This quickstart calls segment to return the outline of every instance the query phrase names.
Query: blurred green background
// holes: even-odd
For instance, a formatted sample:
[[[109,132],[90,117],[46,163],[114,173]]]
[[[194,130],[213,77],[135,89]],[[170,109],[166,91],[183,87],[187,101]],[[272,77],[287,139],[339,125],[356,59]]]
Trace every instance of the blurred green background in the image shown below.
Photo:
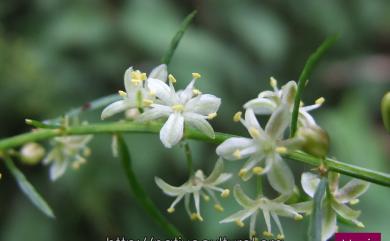
[[[178,79],[178,86],[185,87],[193,72],[201,72],[203,77],[197,86],[205,92],[215,94],[224,100],[214,124],[215,130],[239,134],[246,132],[242,126],[231,121],[232,115],[248,100],[255,97],[261,89],[268,88],[268,78],[273,75],[282,84],[291,79],[297,78],[308,55],[329,35],[338,32],[342,36],[316,69],[304,94],[304,103],[312,103],[319,95],[328,99],[324,107],[314,113],[318,123],[329,132],[332,142],[331,155],[342,161],[386,172],[390,171],[390,139],[381,122],[379,101],[390,85],[390,0],[314,1],[309,0],[293,1],[245,1],[221,0],[205,1],[141,0],[135,1],[113,0],[87,1],[5,0],[0,2],[0,139],[30,130],[24,123],[24,118],[43,119],[55,117],[73,107],[98,97],[114,93],[123,87],[123,73],[130,64],[146,72],[159,63],[182,19],[195,8],[199,13],[180,44],[169,69]],[[3,175],[0,185],[0,240],[14,241],[27,240],[104,240],[108,237],[142,238],[146,236],[166,237],[162,230],[143,211],[130,194],[128,184],[118,159],[111,157],[111,136],[101,135],[94,138],[91,145],[93,152],[88,163],[78,171],[70,170],[55,183],[48,181],[48,167],[18,165],[50,204],[58,217],[52,221],[40,213],[19,191],[14,180],[1,164],[0,171]],[[135,163],[135,168],[142,184],[163,212],[173,200],[162,193],[154,184],[153,177],[158,175],[171,184],[178,185],[187,179],[184,155],[179,147],[169,150],[164,148],[156,135],[126,135]],[[204,238],[216,238],[222,234],[230,238],[247,238],[247,228],[241,229],[233,224],[219,225],[218,221],[240,208],[230,197],[224,204],[226,211],[222,214],[214,212],[211,204],[202,203],[204,223],[192,223],[185,214],[182,204],[168,218],[189,237]],[[361,219],[367,227],[364,231],[383,233],[383,241],[390,238],[389,221],[390,209],[387,203],[390,197],[389,189],[373,184],[356,208],[364,210]],[[214,146],[192,141],[194,148],[195,167],[210,172],[217,158]],[[288,241],[304,240],[308,220],[299,223],[282,219]],[[296,172],[297,181],[301,172],[312,168],[288,161]],[[100,111],[81,116],[91,122],[99,122]],[[238,170],[243,162],[227,162],[227,169]],[[341,224],[340,231],[362,231]],[[265,230],[264,222],[261,217],[256,227],[260,231]],[[246,190],[250,192],[253,187],[250,183],[244,183]],[[234,179],[228,185],[232,185],[239,180]]]

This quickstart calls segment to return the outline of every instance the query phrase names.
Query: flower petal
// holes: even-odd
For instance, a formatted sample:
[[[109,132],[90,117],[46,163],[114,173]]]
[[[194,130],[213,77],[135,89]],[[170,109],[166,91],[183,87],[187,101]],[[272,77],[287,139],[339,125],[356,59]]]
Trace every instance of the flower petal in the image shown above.
[[[338,201],[332,200],[331,206],[339,215],[348,220],[354,221],[358,221],[356,219],[360,216],[361,212],[361,211],[354,210],[348,207],[347,205],[336,202]]]
[[[218,223],[223,223],[234,222],[238,220],[242,221],[244,220],[256,212],[256,209],[243,209],[245,210],[241,210],[222,220]]]
[[[192,127],[197,129],[206,135],[211,138],[215,138],[215,136],[214,131],[212,127],[205,118],[207,118],[199,114],[189,112],[185,112],[183,115],[186,122]]]
[[[139,121],[144,122],[153,120],[158,119],[162,117],[168,116],[172,113],[172,109],[170,107],[162,105],[157,104],[153,104],[151,109],[149,109],[142,113],[137,119],[137,121]]]
[[[326,241],[327,240],[336,232],[337,228],[337,218],[336,214],[332,208],[329,198],[324,198],[323,209],[322,229],[321,237],[322,235],[322,241]]]
[[[56,161],[52,162],[54,163],[50,166],[49,175],[51,180],[54,181],[61,177],[65,172],[68,166],[68,161],[65,160],[61,161],[56,160]]]
[[[295,81],[290,81],[283,86],[282,87],[282,102],[287,104],[289,107],[293,107],[294,102],[297,89],[297,85]]]
[[[159,177],[155,177],[155,181],[158,187],[166,194],[170,196],[176,196],[181,195],[185,192],[184,191],[182,187],[176,187],[169,184],[164,181],[160,178]]]
[[[172,89],[164,82],[163,81],[158,79],[150,78],[147,84],[150,91],[155,93],[156,96],[167,105],[172,105],[177,104],[177,99],[172,97],[176,96],[176,94],[174,93],[172,93]]]
[[[184,123],[184,117],[179,113],[172,113],[161,129],[160,132],[160,139],[164,145],[165,147],[170,148],[174,145],[178,143],[181,139],[183,135]]]
[[[276,108],[277,107],[276,103],[272,100],[265,98],[255,98],[257,99],[253,99],[244,104],[243,108],[248,109],[250,108],[253,109],[254,113],[261,115],[265,115],[272,114],[272,113]]]
[[[226,159],[229,160],[235,160],[244,158],[245,157],[240,157],[240,158],[236,155],[234,155],[235,152],[242,149],[250,146],[254,144],[252,139],[240,137],[233,137],[226,140],[221,144],[217,147],[216,151],[217,155],[221,156]]]
[[[313,206],[313,201],[307,201],[303,202],[291,204],[291,207],[295,209],[298,212],[302,213],[306,213],[310,214],[312,212]]]
[[[292,171],[279,155],[275,155],[272,166],[268,173],[267,172],[267,177],[270,184],[275,190],[281,193],[291,193],[293,190],[295,184],[294,183],[294,179]]]
[[[301,177],[301,183],[302,187],[306,194],[310,196],[310,197],[314,197],[314,194],[319,184],[320,180],[317,175],[313,174],[309,172],[305,172],[307,173],[303,173]]]
[[[349,182],[342,188],[337,191],[335,195],[335,197],[338,202],[345,203],[357,198],[358,197],[367,191],[369,187],[369,183],[361,180],[354,179]]]
[[[230,173],[223,173],[217,178],[218,179],[214,181],[213,184],[215,186],[225,182],[231,178],[232,176],[232,174]]]
[[[234,196],[236,201],[243,207],[247,209],[249,208],[253,208],[256,204],[256,202],[248,196],[244,192],[239,184],[236,184],[234,188]]]
[[[135,104],[126,99],[127,100],[120,100],[113,103],[109,105],[102,111],[101,118],[102,120],[107,118],[111,116],[124,111],[131,108],[135,107]]]
[[[284,132],[288,126],[290,121],[290,113],[286,105],[281,105],[281,106],[277,108],[268,121],[266,126],[265,128],[265,132],[274,139],[278,139],[282,137],[284,133]]]
[[[131,79],[131,74],[133,70],[133,67],[130,67],[125,71],[124,76],[124,84],[126,92],[129,93],[133,92],[133,88],[134,88],[133,84],[131,83],[132,77]]]
[[[259,123],[254,113],[253,109],[250,109],[250,108],[245,111],[245,118],[243,122],[243,123],[245,126],[249,131],[250,133],[251,128],[255,128],[256,130],[260,131],[260,136],[264,132]]]
[[[212,183],[218,179],[218,177],[222,174],[224,167],[223,159],[219,158],[216,163],[211,173],[205,180],[206,183]]]
[[[193,91],[195,82],[195,79],[193,79],[186,87],[185,89],[179,92],[178,93],[179,98],[181,102],[182,103],[186,103],[191,99],[193,95]]]
[[[159,65],[152,70],[149,75],[149,78],[158,79],[162,81],[166,82],[168,75],[167,66],[166,64],[162,64],[160,65]]]
[[[217,112],[219,108],[221,103],[221,99],[213,95],[207,94],[202,94],[198,96],[189,100],[186,105],[185,107],[185,111],[195,112],[202,115],[206,115],[207,116],[208,114]]]

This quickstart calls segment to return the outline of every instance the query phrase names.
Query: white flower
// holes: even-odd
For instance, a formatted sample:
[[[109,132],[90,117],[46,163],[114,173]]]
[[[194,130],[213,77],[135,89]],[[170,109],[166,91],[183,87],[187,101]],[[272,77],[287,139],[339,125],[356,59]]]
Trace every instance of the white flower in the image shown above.
[[[228,160],[236,160],[249,158],[240,171],[239,174],[244,180],[250,179],[254,173],[258,175],[266,174],[270,184],[277,191],[284,194],[288,194],[292,192],[294,187],[294,178],[290,169],[280,155],[296,148],[301,144],[302,140],[299,136],[283,140],[283,135],[289,124],[290,118],[290,114],[286,105],[282,105],[274,111],[266,125],[265,130],[259,124],[252,109],[247,109],[245,113],[245,119],[241,119],[239,111],[234,118],[236,121],[240,120],[242,124],[246,127],[249,133],[252,138],[236,137],[229,138],[217,147],[216,151],[218,155],[223,157]],[[265,160],[265,167],[258,166]]]
[[[171,205],[167,210],[170,213],[174,213],[176,204],[184,198],[185,207],[186,211],[192,220],[204,221],[200,213],[200,195],[202,195],[205,201],[208,201],[211,197],[215,203],[214,208],[219,211],[223,211],[223,208],[215,195],[215,191],[220,192],[222,197],[227,197],[230,192],[228,189],[223,189],[217,186],[231,178],[232,175],[228,173],[223,173],[223,163],[222,159],[219,159],[216,164],[211,174],[206,178],[201,170],[196,171],[195,175],[191,176],[189,180],[180,186],[179,187],[171,186],[161,179],[157,177],[155,179],[157,185],[162,189],[164,193],[170,196],[176,197],[176,198]],[[190,207],[190,195],[193,195],[196,212],[191,212]]]
[[[78,169],[80,165],[85,163],[86,161],[85,157],[90,156],[90,150],[87,146],[88,142],[92,139],[93,135],[85,135],[81,136],[73,136],[55,137],[52,141],[53,149],[48,153],[43,162],[46,165],[51,163],[49,175],[51,180],[54,181],[60,177],[64,174],[69,164],[72,164],[73,169]]]
[[[146,107],[152,102],[154,98],[154,94],[150,92],[147,86],[148,81],[152,79],[158,79],[162,81],[166,81],[167,77],[167,67],[164,63],[154,68],[151,72],[148,77],[143,73],[138,70],[133,70],[133,67],[128,68],[125,72],[124,77],[124,84],[126,92],[120,90],[119,93],[123,98],[123,100],[116,101],[108,106],[103,110],[101,115],[101,119],[105,119],[115,114],[131,109],[139,107]]]
[[[162,117],[169,117],[160,131],[160,138],[165,147],[170,148],[176,144],[182,139],[184,128],[184,124],[187,123],[211,138],[215,138],[214,130],[207,120],[213,119],[217,115],[216,113],[221,103],[220,99],[213,95],[200,93],[200,91],[194,88],[195,80],[201,77],[198,73],[193,73],[193,79],[184,90],[175,91],[173,85],[176,81],[172,75],[169,75],[169,85],[158,79],[152,79],[148,81],[148,87],[157,97],[156,102],[150,105],[151,108],[147,110],[139,117],[138,121],[148,121],[158,119]]]
[[[357,198],[367,191],[370,183],[356,179],[353,179],[339,189],[339,173],[329,172],[328,179],[329,187],[326,192],[323,205],[322,235],[322,241],[328,240],[337,230],[337,215],[361,228],[364,227],[363,223],[357,220],[361,212],[352,209],[347,205],[348,203],[352,205],[358,203],[358,199]],[[318,185],[319,185],[320,179],[317,175],[307,172],[302,174],[301,182],[303,189],[309,196],[313,198]],[[313,200],[300,203],[294,204],[292,205],[300,212],[312,213]]]
[[[276,79],[271,77],[270,83],[273,88],[273,91],[266,91],[260,92],[257,98],[251,100],[244,104],[245,109],[252,108],[256,114],[265,115],[272,114],[281,104],[286,103],[289,107],[290,111],[292,111],[294,104],[294,100],[296,93],[297,89],[297,85],[295,81],[290,81],[284,85],[281,89],[278,88]],[[319,108],[323,104],[325,100],[323,97],[317,99],[313,105],[306,106],[300,105],[299,111],[298,122],[299,126],[303,126],[316,125],[314,118],[309,114],[309,111]]]
[[[234,189],[234,196],[236,200],[244,209],[239,211],[228,217],[219,222],[221,223],[236,222],[237,226],[243,227],[244,225],[243,221],[248,218],[250,218],[250,223],[249,234],[250,238],[256,235],[255,226],[257,217],[260,211],[262,210],[265,221],[267,228],[267,230],[263,232],[263,235],[267,237],[273,237],[271,226],[271,216],[279,229],[279,234],[277,235],[277,239],[284,239],[284,234],[282,226],[278,216],[281,216],[293,218],[298,221],[304,219],[301,215],[290,206],[283,203],[284,200],[281,200],[278,198],[271,200],[265,197],[260,197],[255,200],[252,199],[245,194],[239,185],[236,185]]]

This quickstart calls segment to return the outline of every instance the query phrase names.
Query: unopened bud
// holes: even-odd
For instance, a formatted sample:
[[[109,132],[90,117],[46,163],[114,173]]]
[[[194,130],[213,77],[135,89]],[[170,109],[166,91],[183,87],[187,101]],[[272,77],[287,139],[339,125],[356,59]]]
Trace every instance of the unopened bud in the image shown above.
[[[21,161],[26,164],[33,165],[39,163],[44,156],[45,154],[45,150],[40,144],[33,142],[25,144],[21,149],[20,152]]]
[[[381,106],[381,110],[382,118],[384,125],[388,132],[390,132],[390,92],[387,92],[382,99]]]
[[[302,150],[306,152],[315,156],[323,158],[324,157],[328,154],[329,148],[329,141],[330,143],[329,137],[326,131],[321,128],[317,126],[311,126],[309,127],[304,127],[300,129],[299,128],[298,135],[300,135],[304,140],[302,146]]]

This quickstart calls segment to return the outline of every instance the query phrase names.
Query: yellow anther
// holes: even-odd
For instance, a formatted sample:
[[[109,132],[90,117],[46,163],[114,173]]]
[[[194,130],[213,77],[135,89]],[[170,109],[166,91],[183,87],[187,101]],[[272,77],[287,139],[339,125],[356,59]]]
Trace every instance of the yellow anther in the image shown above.
[[[241,228],[245,226],[245,225],[241,220],[237,220],[234,222],[238,225],[237,226],[241,227]]]
[[[219,204],[215,204],[214,207],[217,211],[222,212],[224,211],[224,208]]]
[[[253,173],[257,175],[261,175],[263,173],[264,169],[262,167],[258,166],[257,166],[253,168],[252,171]]]
[[[202,76],[198,73],[192,73],[192,77],[196,79],[202,78],[200,77]]]
[[[318,98],[315,102],[315,104],[320,105],[321,105],[325,102],[325,98],[323,97]]]
[[[204,201],[208,202],[210,199],[211,198],[207,195],[203,195],[203,197]]]
[[[246,169],[242,169],[240,170],[238,175],[242,178],[247,174],[247,170]]]
[[[173,105],[172,108],[174,111],[180,112],[184,110],[184,106],[181,104],[175,104],[177,105]]]
[[[250,135],[254,138],[256,138],[260,137],[260,133],[259,130],[253,127],[251,127],[250,129],[249,127],[249,131]]]
[[[210,120],[214,119],[217,115],[217,113],[216,112],[208,114],[208,117],[206,117]]]
[[[271,87],[276,88],[277,86],[277,81],[274,77],[270,77],[270,83]]]
[[[299,214],[298,214],[294,216],[294,220],[296,221],[299,221],[303,219],[303,216]]]
[[[137,86],[138,85],[143,81],[139,79],[132,79],[131,82],[135,85]]]
[[[265,231],[263,232],[263,236],[268,237],[273,237],[273,234],[271,232]]]
[[[221,197],[226,198],[230,195],[230,190],[228,189],[224,189],[222,193],[221,192]]]
[[[241,153],[239,149],[238,149],[233,152],[233,156],[238,159],[241,159]]]
[[[87,147],[83,149],[83,156],[87,157],[91,155],[91,151],[92,152],[90,148]]]
[[[30,119],[25,119],[25,123],[29,125],[33,123],[34,122]]]
[[[235,122],[239,122],[241,119],[242,112],[240,111],[238,112],[236,112],[233,117],[233,121]]]
[[[278,234],[277,237],[277,239],[281,240],[285,239],[285,236],[281,234]]]
[[[148,99],[143,99],[143,103],[145,106],[149,106],[153,104],[154,102],[152,100]]]
[[[283,146],[278,146],[280,147],[276,147],[275,150],[276,152],[280,154],[284,154],[287,153],[287,148]]]
[[[201,214],[196,213],[192,213],[191,216],[191,220],[196,221],[203,221],[203,218],[199,215]]]
[[[78,170],[80,167],[80,163],[77,161],[76,161],[72,163],[72,167],[74,170]]]
[[[167,209],[168,214],[169,213],[171,213],[175,212],[175,208],[171,207]]]
[[[365,228],[365,225],[361,222],[357,222],[356,226],[357,224],[357,227],[361,228]]]
[[[125,91],[119,90],[118,93],[121,97],[127,97],[127,93]]]
[[[149,93],[150,96],[155,96],[156,95],[156,91],[154,90],[150,90]]]
[[[302,101],[300,101],[300,107],[303,107],[304,106],[304,102]]]
[[[349,204],[351,205],[355,205],[359,203],[360,202],[359,199],[354,199],[350,201]]]
[[[141,77],[141,80],[146,80],[147,78],[147,77],[146,73],[142,73],[140,77]]]
[[[170,73],[168,77],[169,81],[169,82],[174,83],[178,82],[177,81],[173,75],[171,74]]]
[[[192,91],[194,95],[199,95],[203,93],[198,89],[193,89],[193,91]]]

